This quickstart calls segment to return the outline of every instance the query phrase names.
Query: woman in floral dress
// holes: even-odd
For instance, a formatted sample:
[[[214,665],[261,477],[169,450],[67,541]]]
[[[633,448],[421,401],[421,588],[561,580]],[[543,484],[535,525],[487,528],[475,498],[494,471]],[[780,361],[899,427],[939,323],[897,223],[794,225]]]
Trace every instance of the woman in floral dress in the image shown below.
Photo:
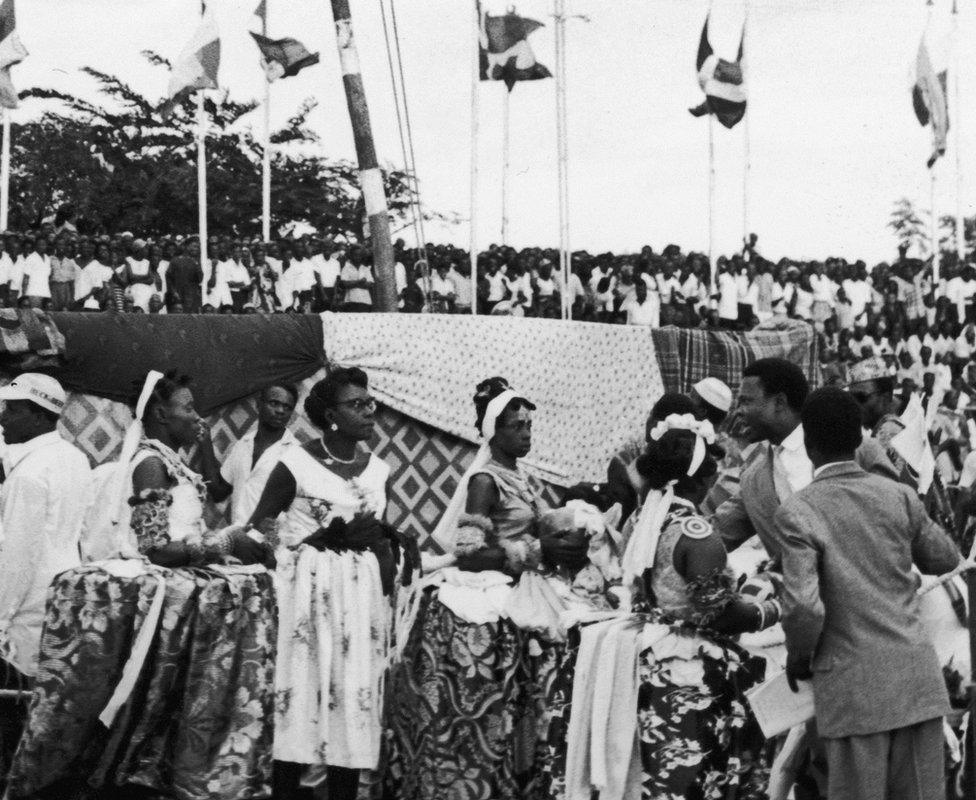
[[[304,404],[308,418],[322,430],[322,437],[285,454],[274,469],[250,522],[258,526],[285,514],[278,536],[276,583],[279,609],[279,632],[275,687],[275,800],[312,797],[310,786],[326,780],[330,800],[348,800],[356,797],[360,771],[374,769],[379,761],[383,688],[392,618],[391,598],[398,575],[397,562],[401,547],[410,545],[382,521],[387,499],[388,465],[362,445],[373,436],[375,401],[368,392],[367,375],[357,368],[335,370],[314,386]]]
[[[504,584],[544,563],[578,568],[587,563],[587,541],[582,535],[540,538],[537,524],[545,509],[538,486],[517,462],[530,451],[533,403],[510,389],[502,378],[493,378],[479,384],[475,398],[476,423],[485,443],[461,483],[433,538],[451,554],[450,579],[424,592],[416,618],[402,647],[402,660],[392,671],[388,718],[391,751],[384,777],[385,796],[397,800],[509,800],[538,796],[539,749],[546,742],[537,735],[542,713],[540,703],[559,645],[548,644],[496,613],[485,616],[483,602],[465,604],[464,598],[480,597],[478,588]]]
[[[240,528],[208,532],[202,519],[207,490],[202,477],[190,469],[177,453],[203,438],[204,428],[185,378],[153,372],[147,379],[119,461],[95,494],[96,511],[106,511],[107,520],[90,515],[82,550],[98,559],[57,576],[49,594],[38,676],[27,727],[11,773],[10,798],[177,798],[181,800],[254,799],[270,797],[275,622],[272,578],[261,562],[269,553]]]
[[[607,782],[623,788],[622,797],[640,796],[645,800],[758,800],[764,797],[768,775],[764,758],[764,740],[743,693],[764,678],[765,660],[747,655],[731,638],[738,633],[760,630],[777,622],[781,612],[771,584],[755,578],[737,594],[722,541],[696,509],[718,467],[709,447],[715,438],[709,423],[696,421],[691,415],[671,415],[654,427],[638,467],[649,488],[663,493],[661,499],[641,507],[633,535],[650,538],[650,558],[643,571],[642,599],[630,621],[637,646],[637,681],[632,687],[636,706],[628,723],[639,744],[630,766],[619,758],[605,770]],[[573,716],[584,693],[573,682],[585,681],[597,690],[609,677],[595,668],[614,628],[619,638],[621,620],[597,623],[579,628],[560,668],[549,699],[555,713],[550,729],[551,760],[546,770],[551,798],[578,797],[581,785],[586,791],[589,769],[581,766],[591,754],[573,747]],[[619,696],[629,688],[615,682],[612,693]]]

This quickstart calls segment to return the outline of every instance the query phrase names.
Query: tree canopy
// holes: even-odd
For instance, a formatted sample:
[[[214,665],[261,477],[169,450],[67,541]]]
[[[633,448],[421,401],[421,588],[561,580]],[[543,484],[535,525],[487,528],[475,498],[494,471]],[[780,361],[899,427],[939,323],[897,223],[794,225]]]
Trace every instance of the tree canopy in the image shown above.
[[[70,94],[39,88],[27,89],[19,96],[54,101],[56,110],[46,110],[37,120],[14,127],[11,139],[11,185],[9,223],[13,229],[34,227],[66,201],[74,205],[82,232],[130,230],[148,235],[191,232],[197,229],[196,102],[192,96],[183,101],[168,118],[161,117],[157,105],[115,76],[83,67],[82,71],[96,81],[102,105]],[[272,231],[287,223],[306,223],[326,234],[360,235],[363,215],[356,165],[348,161],[306,155],[290,144],[315,145],[319,138],[306,124],[315,100],[306,100],[282,128],[272,133]],[[257,108],[257,103],[232,101],[226,91],[209,93],[204,105],[207,122],[208,230],[214,234],[257,235],[261,229],[261,175],[262,143],[240,119]],[[389,206],[394,226],[410,218],[412,194],[406,173],[388,168],[384,173]],[[156,66],[169,67],[167,60],[147,50],[143,55]]]

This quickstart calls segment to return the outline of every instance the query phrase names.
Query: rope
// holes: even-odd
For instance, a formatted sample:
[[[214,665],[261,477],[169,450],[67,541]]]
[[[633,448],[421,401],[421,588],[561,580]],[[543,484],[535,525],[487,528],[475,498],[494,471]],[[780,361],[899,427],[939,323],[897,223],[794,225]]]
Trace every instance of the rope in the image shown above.
[[[423,228],[419,186],[417,178],[412,137],[406,97],[405,85],[395,10],[393,0],[389,0],[400,82],[398,87],[385,5],[384,0],[379,0],[380,10],[394,102],[401,149],[407,182],[411,192],[412,225],[418,249],[422,255],[419,261],[426,293],[430,297],[430,273],[427,261],[426,243]],[[403,113],[399,106],[403,102]]]

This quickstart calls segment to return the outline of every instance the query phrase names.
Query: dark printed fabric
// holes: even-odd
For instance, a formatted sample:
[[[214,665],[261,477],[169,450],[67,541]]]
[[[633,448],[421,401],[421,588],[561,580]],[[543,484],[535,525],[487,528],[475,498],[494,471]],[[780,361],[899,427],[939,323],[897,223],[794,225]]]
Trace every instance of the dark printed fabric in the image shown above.
[[[549,721],[545,701],[564,647],[540,641],[505,620],[486,624],[466,623],[437,601],[435,591],[427,592],[402,660],[391,672],[388,695],[386,767],[382,795],[389,800],[520,800],[543,797],[541,781]]]
[[[643,775],[642,799],[650,800],[763,800],[769,776],[763,737],[757,723],[749,711],[744,692],[764,678],[765,659],[749,656],[736,645],[722,638],[701,636],[700,658],[704,676],[702,684],[680,685],[672,679],[670,660],[657,660],[650,649],[641,654],[639,663],[638,728]],[[675,624],[675,628],[682,636],[695,635],[688,626]]]
[[[227,798],[254,800],[270,796],[275,615],[271,575],[263,571],[204,569],[165,571],[166,591],[160,624],[134,690],[107,731],[98,719],[120,678],[134,638],[148,610],[157,585],[155,575],[118,579],[93,563],[61,574],[50,590],[34,698],[30,706],[27,732],[16,755],[11,776],[11,798],[97,796],[114,789],[117,796],[163,796],[180,800]]]
[[[194,380],[194,394],[198,412],[207,414],[223,405],[246,398],[274,382],[297,383],[315,373],[325,364],[322,320],[316,315],[188,315],[97,314],[58,312],[50,315],[68,342],[65,363],[53,373],[68,390],[131,403],[150,368],[165,371],[177,364]]]
[[[716,377],[726,383],[735,393],[738,389],[743,369],[750,363],[765,357],[785,358],[800,366],[813,386],[819,384],[818,340],[811,325],[794,319],[763,324],[748,333],[735,333],[726,331],[679,328],[671,326],[651,330],[665,392],[687,393],[699,381],[707,377]]]
[[[546,700],[548,711],[548,723],[545,742],[546,752],[543,764],[541,780],[542,797],[560,800],[565,797],[566,757],[567,737],[571,713],[574,674],[580,641],[580,629],[577,625],[569,632],[567,644],[562,649],[554,669]]]

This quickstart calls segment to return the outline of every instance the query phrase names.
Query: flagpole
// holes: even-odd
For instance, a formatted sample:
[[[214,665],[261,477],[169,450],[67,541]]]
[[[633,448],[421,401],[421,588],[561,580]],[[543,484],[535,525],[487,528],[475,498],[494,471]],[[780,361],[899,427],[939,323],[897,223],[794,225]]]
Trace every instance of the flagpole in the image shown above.
[[[8,231],[8,226],[10,167],[11,154],[10,149],[11,130],[10,110],[4,106],[2,110],[2,146],[0,146],[0,231]]]
[[[503,115],[502,175],[501,186],[501,245],[506,245],[508,241],[508,181],[510,157],[510,102],[511,90],[507,90],[504,94]]]
[[[565,249],[564,244],[566,219],[565,196],[565,166],[563,148],[564,121],[562,84],[563,78],[562,60],[564,56],[563,52],[564,4],[563,0],[555,0],[554,5],[555,81],[557,163],[559,246],[559,272],[562,284],[560,317],[566,319],[566,297],[568,286],[565,274]]]
[[[936,293],[938,293],[940,265],[940,250],[938,238],[938,217],[936,203],[936,180],[935,165],[929,168],[930,176],[930,210],[931,215],[930,226],[930,231],[932,254],[932,278]]]
[[[714,141],[714,114],[708,113],[709,175],[709,194],[708,203],[709,209],[708,232],[708,254],[710,270],[710,295],[714,295],[716,288],[716,267],[714,255],[714,244],[715,192],[716,187]]]
[[[200,261],[202,269],[206,275],[207,263],[207,192],[206,183],[207,179],[205,138],[206,122],[204,104],[204,90],[197,90],[197,128],[196,132],[197,144],[198,213],[199,236],[200,242]]]
[[[388,209],[383,176],[378,164],[352,24],[349,0],[331,0],[344,87],[358,161],[360,184],[370,231],[376,292],[376,307],[379,311],[393,313],[397,311],[398,303]]]
[[[952,8],[953,28],[953,80],[954,110],[955,120],[953,125],[954,131],[954,137],[956,180],[956,213],[955,226],[957,257],[960,266],[966,261],[966,252],[963,209],[963,186],[962,153],[960,83],[960,49],[961,41],[959,33],[959,26],[957,2],[954,0]],[[938,295],[938,285],[935,291]]]
[[[477,203],[478,164],[479,104],[480,63],[480,27],[481,23],[479,3],[473,2],[474,17],[473,65],[471,80],[471,128],[470,159],[470,216],[469,249],[471,293],[471,314],[477,314]]]
[[[264,242],[270,242],[271,216],[271,165],[270,152],[271,142],[270,119],[271,81],[265,76],[263,120],[264,126],[264,144],[262,158],[262,238]],[[261,17],[262,27],[262,35],[268,37],[267,19],[269,0],[265,0]]]
[[[747,104],[744,116],[744,150],[743,197],[743,230],[744,241],[747,242],[750,234],[749,217],[749,183],[751,168],[750,112],[749,104]],[[749,14],[749,0],[745,0],[745,12],[742,36],[742,47],[743,57],[740,63],[743,71],[743,81],[746,82],[745,45],[748,30]]]

